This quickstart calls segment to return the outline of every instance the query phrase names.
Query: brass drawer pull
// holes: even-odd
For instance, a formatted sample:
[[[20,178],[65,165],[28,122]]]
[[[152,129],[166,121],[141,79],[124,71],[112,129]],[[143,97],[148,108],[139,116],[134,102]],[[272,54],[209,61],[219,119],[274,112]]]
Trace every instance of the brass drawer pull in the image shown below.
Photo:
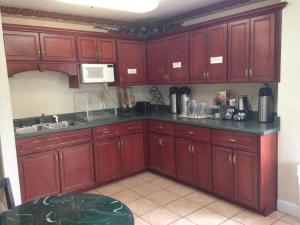
[[[163,126],[159,126],[158,129],[163,129],[164,127]]]
[[[236,164],[237,162],[237,158],[236,154],[234,154],[233,159],[233,163]]]
[[[231,138],[230,137],[229,142],[236,142],[238,140]]]
[[[189,131],[188,134],[190,135],[194,135],[195,133],[193,131]]]
[[[159,145],[162,146],[163,146],[163,142],[161,138],[159,140]]]
[[[229,157],[229,162],[232,163],[232,154],[230,152]]]
[[[134,130],[134,127],[128,127],[128,130]]]

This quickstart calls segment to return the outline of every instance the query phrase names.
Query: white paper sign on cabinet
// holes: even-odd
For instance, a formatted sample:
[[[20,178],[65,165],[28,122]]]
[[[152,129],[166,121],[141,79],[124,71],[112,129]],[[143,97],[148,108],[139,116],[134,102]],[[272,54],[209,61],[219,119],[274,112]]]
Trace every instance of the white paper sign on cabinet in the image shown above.
[[[134,68],[130,69],[127,70],[128,75],[132,75],[137,74],[137,69],[136,68],[132,69]]]
[[[177,68],[181,68],[182,67],[182,63],[180,62],[173,62],[172,67],[173,65],[173,69]]]
[[[219,64],[223,63],[223,56],[218,56],[216,57],[211,57],[210,60],[210,64]]]

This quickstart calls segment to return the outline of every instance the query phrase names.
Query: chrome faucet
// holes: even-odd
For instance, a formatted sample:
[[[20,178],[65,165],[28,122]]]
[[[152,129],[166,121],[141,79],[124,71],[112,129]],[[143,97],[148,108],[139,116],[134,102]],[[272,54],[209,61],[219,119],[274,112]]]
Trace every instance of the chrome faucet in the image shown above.
[[[58,115],[54,114],[53,117],[54,118],[56,123],[58,124],[59,120],[59,119]]]

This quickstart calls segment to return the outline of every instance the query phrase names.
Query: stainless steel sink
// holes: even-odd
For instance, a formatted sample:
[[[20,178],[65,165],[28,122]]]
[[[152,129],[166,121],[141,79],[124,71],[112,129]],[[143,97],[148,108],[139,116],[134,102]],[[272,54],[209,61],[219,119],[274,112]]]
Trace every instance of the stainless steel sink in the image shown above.
[[[54,123],[48,123],[38,124],[30,126],[24,127],[19,127],[15,128],[16,134],[22,134],[35,133],[35,132],[51,130],[56,129],[60,129],[65,128],[82,124],[82,123],[70,121],[60,121],[62,122]]]

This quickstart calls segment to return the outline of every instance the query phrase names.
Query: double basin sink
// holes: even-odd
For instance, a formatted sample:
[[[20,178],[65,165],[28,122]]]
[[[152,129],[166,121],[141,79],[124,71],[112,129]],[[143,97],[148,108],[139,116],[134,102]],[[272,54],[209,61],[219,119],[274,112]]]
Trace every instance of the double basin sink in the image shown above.
[[[60,121],[62,122],[54,123],[48,123],[36,124],[29,126],[23,127],[19,127],[15,128],[16,135],[17,134],[22,134],[33,133],[41,131],[46,131],[50,130],[66,128],[78,125],[81,125],[82,123],[70,121]]]

